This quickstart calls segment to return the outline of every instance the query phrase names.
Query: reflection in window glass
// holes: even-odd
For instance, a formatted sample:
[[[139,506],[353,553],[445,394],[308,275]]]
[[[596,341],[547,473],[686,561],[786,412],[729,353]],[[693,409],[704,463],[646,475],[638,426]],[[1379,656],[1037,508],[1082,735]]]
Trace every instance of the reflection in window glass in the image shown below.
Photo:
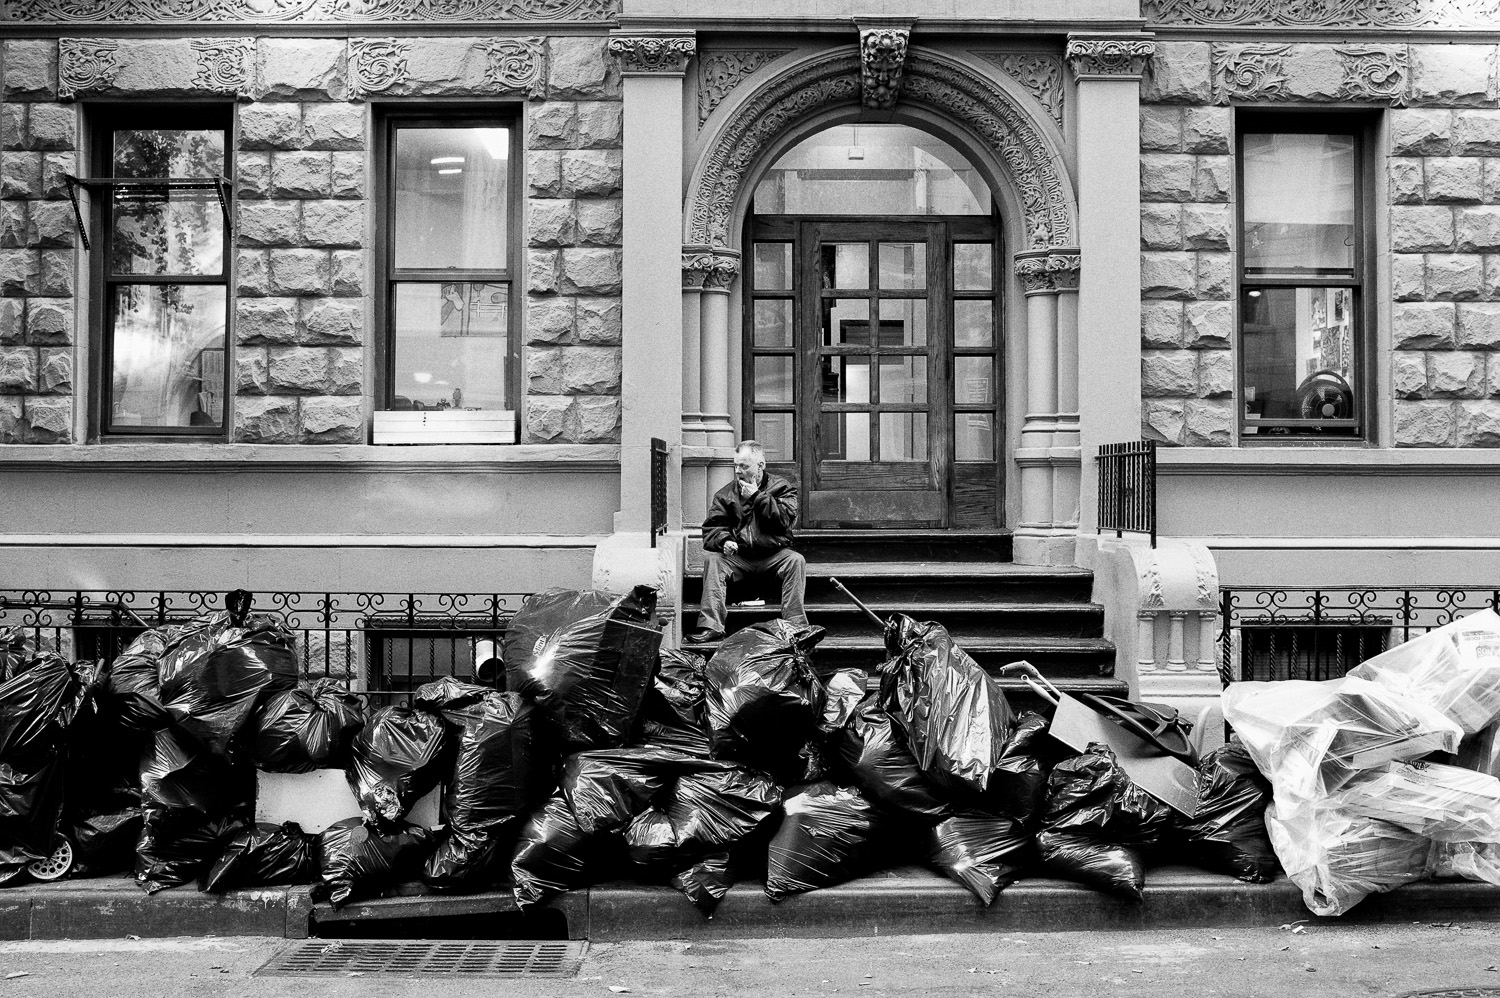
[[[216,427],[222,425],[225,363],[224,342],[227,290],[223,285],[123,285],[114,288],[114,322],[111,349],[110,424],[123,427]]]
[[[130,186],[115,189],[112,196],[111,266],[114,273],[137,275],[215,275],[223,270],[223,210],[214,190],[173,190]],[[121,178],[151,178],[208,179],[224,175],[224,132],[220,130],[121,129],[113,132],[112,174]]]
[[[791,273],[792,245],[788,243],[775,243],[757,242],[754,246],[754,285],[756,290],[769,291],[783,291],[791,289]]]
[[[863,412],[851,413],[824,413],[822,417],[822,429],[818,459],[823,460],[834,460],[866,462],[870,461],[870,414]]]
[[[994,344],[993,303],[989,300],[960,300],[954,302],[954,344],[958,347],[988,347]]]
[[[869,288],[869,246],[865,243],[825,243],[819,246],[821,282],[824,290],[862,290]]]
[[[113,176],[121,178],[192,178],[207,179],[225,175],[225,144],[223,130],[133,129],[118,129],[113,134]]]
[[[955,413],[954,420],[955,459],[961,462],[994,462],[994,415],[987,413]]]
[[[955,291],[986,291],[992,288],[992,245],[987,243],[958,243],[953,246],[954,286]]]
[[[829,299],[822,302],[822,344],[827,345],[868,345],[870,341],[870,326],[869,299]]]
[[[927,430],[927,413],[904,412],[892,413],[880,413],[880,460],[888,462],[919,462],[927,460],[928,453]]]
[[[792,386],[793,358],[789,356],[762,356],[754,358],[753,375],[754,379],[753,401],[757,403],[789,403],[793,401]]]
[[[399,128],[395,130],[395,212],[393,240],[394,264],[398,269],[436,269],[505,270],[507,259],[507,232],[509,129],[490,127],[456,127],[452,128]]]
[[[393,400],[392,409],[508,409],[507,379],[509,310],[508,285],[477,282],[403,283],[396,286]]]
[[[927,399],[927,358],[923,356],[882,356],[879,361],[879,374],[880,378],[879,399],[880,403],[925,403]]]
[[[955,367],[954,401],[959,404],[990,404],[993,400],[993,359],[988,356],[959,356],[954,359]]]
[[[1243,134],[1244,218],[1242,242],[1245,270],[1252,274],[1353,275],[1355,223],[1355,143],[1353,135],[1321,134]]]
[[[753,338],[753,345],[757,347],[788,347],[792,345],[792,300],[755,300],[753,310],[754,321]]]
[[[1242,299],[1242,367],[1246,418],[1250,420],[1312,419],[1354,419],[1356,412],[1355,301],[1352,289],[1320,287],[1247,288]],[[1276,432],[1333,432],[1336,428],[1282,427]]]
[[[927,303],[925,299],[881,299],[878,304],[880,323],[880,343],[885,346],[922,346],[926,344],[926,309]]]
[[[870,376],[869,359],[865,357],[852,357],[824,356],[822,360],[822,396],[825,401],[843,403],[868,404],[870,400]]]
[[[794,422],[792,413],[755,413],[754,418],[754,438],[762,444],[768,462],[787,462],[795,460]]]
[[[878,251],[879,275],[879,287],[883,290],[921,290],[926,288],[926,245],[922,243],[887,243],[881,242]]]

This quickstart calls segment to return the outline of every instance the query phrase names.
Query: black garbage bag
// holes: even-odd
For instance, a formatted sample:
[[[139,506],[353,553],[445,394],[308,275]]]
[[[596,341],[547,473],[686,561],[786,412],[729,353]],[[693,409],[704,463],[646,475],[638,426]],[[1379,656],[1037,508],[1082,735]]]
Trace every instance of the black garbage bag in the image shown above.
[[[725,767],[686,774],[678,778],[663,809],[675,831],[679,856],[697,858],[724,851],[750,836],[776,813],[782,800],[782,789],[766,774],[740,766]]]
[[[140,771],[143,805],[143,820],[135,867],[136,883],[149,893],[197,880],[221,854],[228,840],[245,828],[254,816],[255,770],[249,764],[229,762],[204,750],[195,740],[171,726],[156,733],[142,758]]]
[[[79,817],[67,826],[66,833],[72,843],[74,859],[69,875],[74,877],[97,876],[129,870],[135,861],[137,847],[144,825],[143,809],[138,805],[116,811]]]
[[[203,891],[219,893],[233,889],[308,883],[317,878],[316,837],[307,835],[295,821],[278,824],[260,822],[247,828],[230,839],[222,852],[203,877],[200,886]]]
[[[377,826],[398,824],[416,802],[435,787],[448,770],[450,765],[449,744],[443,720],[434,714],[402,705],[392,705],[376,711],[352,741],[347,779],[365,818]]]
[[[652,804],[652,800],[680,776],[712,768],[723,768],[724,764],[694,757],[670,749],[647,747],[596,750],[574,754],[564,762],[562,791],[581,830],[589,835],[621,829]]]
[[[398,820],[386,831],[370,827],[359,818],[346,818],[329,826],[317,836],[316,847],[319,880],[309,893],[313,901],[327,900],[337,909],[353,899],[375,893],[382,885],[404,881],[415,876],[433,847],[434,836],[427,828]]]
[[[693,652],[668,649],[661,652],[652,687],[646,691],[640,711],[638,744],[666,748],[705,758],[712,752],[705,720],[706,658]]]
[[[1231,742],[1201,758],[1198,767],[1198,805],[1195,817],[1174,828],[1171,838],[1180,845],[1188,862],[1213,871],[1227,873],[1252,884],[1273,881],[1281,868],[1270,841],[1264,815],[1272,799],[1272,788],[1241,743]]]
[[[52,854],[65,803],[66,731],[87,702],[87,686],[69,663],[55,655],[47,654],[24,662],[14,676],[0,685],[0,874],[9,873]]]
[[[870,694],[860,704],[847,724],[837,736],[837,750],[842,773],[872,801],[894,812],[933,822],[949,815],[953,811],[942,790],[924,776],[915,759],[901,742],[893,721],[880,706],[876,694]]]
[[[671,885],[688,897],[699,911],[711,918],[725,895],[733,885],[732,856],[726,851],[697,861],[670,878]]]
[[[628,596],[590,590],[553,589],[528,596],[508,626],[503,647],[507,689],[533,699],[553,726],[565,752],[625,745],[646,691],[650,685],[662,635],[655,620],[656,590],[638,585]]]
[[[974,802],[977,808],[986,812],[1014,818],[1027,828],[1035,828],[1045,804],[1049,766],[1058,750],[1045,736],[1049,721],[1040,714],[1028,712],[1017,719],[1003,746],[997,766],[991,777],[989,789]]]
[[[858,788],[838,786],[828,781],[821,781],[789,789],[783,803],[784,817],[769,845],[765,893],[774,902],[784,897],[842,883],[877,867],[896,823]]]
[[[1036,864],[1033,838],[1020,821],[1011,818],[980,814],[960,814],[943,820],[931,829],[928,860],[931,865],[973,893],[982,906],[988,907],[1003,888],[1014,882],[1029,867]]]
[[[924,774],[946,787],[983,794],[987,791],[1013,724],[1011,710],[1000,686],[954,642],[941,624],[917,621],[897,613],[888,620],[884,642],[890,657],[881,667],[881,704],[895,720]]]
[[[806,771],[805,749],[819,729],[825,701],[823,686],[813,669],[810,650],[825,636],[822,628],[792,625],[781,618],[747,627],[729,636],[708,663],[706,705],[714,757],[740,761],[788,783],[797,781]]]
[[[0,683],[6,682],[19,672],[25,663],[32,657],[29,650],[29,645],[23,628],[15,627],[0,628]]]
[[[602,836],[588,834],[581,829],[563,792],[559,791],[531,815],[521,832],[512,860],[513,893],[519,908],[526,910],[566,891],[585,885],[605,854]]]
[[[650,806],[630,821],[621,835],[628,859],[635,866],[648,870],[663,869],[672,862],[678,848],[677,833],[670,818],[655,806]]]
[[[64,802],[62,754],[58,749],[43,749],[16,756],[13,761],[0,761],[0,878],[50,855],[53,851]]]
[[[53,750],[61,746],[64,733],[86,702],[87,687],[72,665],[58,655],[48,653],[26,661],[14,676],[0,685],[0,761],[13,761],[29,752]]]
[[[1143,899],[1145,854],[1159,847],[1175,819],[1175,811],[1134,784],[1107,749],[1097,746],[1089,752],[1060,762],[1049,774],[1047,800],[1037,838],[1038,851],[1047,868],[1066,878],[1138,901]]]
[[[446,890],[483,886],[510,859],[509,843],[531,809],[551,788],[546,785],[547,766],[533,756],[533,705],[522,697],[447,677],[418,689],[415,699],[417,706],[438,713],[448,727],[455,746],[455,763],[443,801],[448,830],[425,865],[422,879],[432,888]]]
[[[172,715],[162,706],[160,664],[169,643],[183,630],[179,627],[150,629],[138,635],[111,662],[105,691],[110,711],[124,727],[148,734],[172,724]]]
[[[322,768],[346,768],[349,763],[349,746],[354,736],[365,723],[364,697],[348,692],[338,680],[322,679],[307,687],[301,687],[272,694],[261,705],[247,728],[255,764],[261,769],[272,772],[300,773]]]

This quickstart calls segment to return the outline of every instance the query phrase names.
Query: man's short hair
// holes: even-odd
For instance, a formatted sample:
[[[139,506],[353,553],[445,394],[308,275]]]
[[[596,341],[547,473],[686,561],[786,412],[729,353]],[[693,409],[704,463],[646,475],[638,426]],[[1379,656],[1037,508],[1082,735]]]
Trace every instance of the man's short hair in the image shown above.
[[[766,460],[764,448],[757,440],[751,439],[745,439],[738,444],[735,449],[736,453],[745,452],[757,460],[764,466]]]

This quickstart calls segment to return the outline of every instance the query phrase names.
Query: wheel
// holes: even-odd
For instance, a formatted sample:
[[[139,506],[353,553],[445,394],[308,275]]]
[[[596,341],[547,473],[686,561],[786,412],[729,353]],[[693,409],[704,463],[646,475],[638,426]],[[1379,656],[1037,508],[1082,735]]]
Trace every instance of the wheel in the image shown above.
[[[40,881],[52,881],[60,879],[66,875],[72,867],[74,858],[72,845],[66,837],[59,836],[53,852],[49,857],[32,863],[26,868],[32,877]]]

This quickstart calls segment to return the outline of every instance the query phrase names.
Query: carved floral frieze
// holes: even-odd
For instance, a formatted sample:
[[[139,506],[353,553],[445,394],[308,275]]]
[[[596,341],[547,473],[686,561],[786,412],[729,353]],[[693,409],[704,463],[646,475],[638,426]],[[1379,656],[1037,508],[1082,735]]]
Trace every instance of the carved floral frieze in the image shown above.
[[[700,130],[711,114],[744,79],[775,59],[788,53],[790,49],[755,49],[757,50],[713,51],[699,54],[697,80],[698,123]]]
[[[996,67],[1016,81],[1045,108],[1054,121],[1061,127],[1063,121],[1064,99],[1062,62],[1058,57],[1037,53],[1016,53],[982,51],[974,53]]]
[[[465,23],[483,21],[608,21],[617,17],[619,0],[166,0],[6,0],[0,4],[0,22],[61,23],[356,23],[402,22],[417,23]]]
[[[1212,54],[1213,79],[1216,103],[1226,105],[1233,101],[1271,101],[1287,99],[1290,95],[1285,60],[1291,51],[1291,45],[1215,45]]]
[[[119,70],[118,58],[119,42],[113,39],[99,38],[61,38],[59,42],[58,72],[59,76],[59,97],[68,101],[79,93],[110,86]]]
[[[195,39],[189,43],[197,62],[197,71],[192,81],[194,86],[207,91],[248,96],[255,51],[255,39],[247,38],[217,38]]]
[[[680,74],[685,72],[687,62],[695,54],[696,40],[692,35],[668,36],[646,35],[612,37],[608,43],[608,51],[620,60],[622,71],[626,74]]]
[[[1407,103],[1411,78],[1409,50],[1404,46],[1359,45],[1326,47],[1313,45],[1215,44],[1211,52],[1214,99],[1221,106],[1236,102],[1257,103],[1281,101],[1354,102],[1403,106]]]
[[[1408,51],[1405,47],[1389,48],[1365,47],[1336,47],[1335,51],[1342,63],[1344,78],[1338,94],[1341,99],[1389,103],[1396,106],[1405,106],[1410,76]]]
[[[524,90],[533,99],[545,96],[546,72],[546,55],[542,39],[534,37],[521,39],[511,38],[487,39],[482,46],[489,59],[485,71],[486,82],[497,91]]]
[[[1323,27],[1438,28],[1479,27],[1493,29],[1500,21],[1500,0],[1439,0],[1435,2],[1415,2],[1411,0],[1300,0],[1292,4],[1285,0],[1143,0],[1141,10],[1149,24],[1184,25]]]
[[[1155,52],[1154,42],[1137,38],[1069,38],[1064,55],[1076,77],[1138,77],[1143,74],[1147,62]]]
[[[893,108],[900,96],[909,43],[909,30],[889,27],[860,29],[861,89],[861,103],[868,110],[886,111]]]
[[[353,38],[348,41],[347,54],[349,100],[359,100],[372,93],[383,92],[409,78],[408,60],[411,48],[410,41],[394,38]]]

